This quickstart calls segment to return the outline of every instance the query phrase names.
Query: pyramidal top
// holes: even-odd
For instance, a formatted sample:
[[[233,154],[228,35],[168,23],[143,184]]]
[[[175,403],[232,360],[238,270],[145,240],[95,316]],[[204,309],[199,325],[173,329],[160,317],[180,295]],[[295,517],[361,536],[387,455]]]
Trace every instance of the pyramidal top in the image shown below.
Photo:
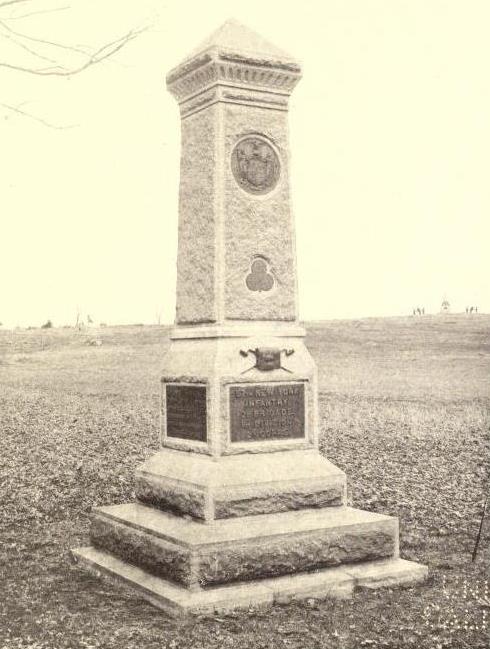
[[[234,19],[229,19],[196,47],[174,69],[179,68],[184,64],[207,52],[223,50],[232,51],[238,54],[252,55],[258,57],[268,60],[276,60],[285,62],[298,63],[295,58],[283,50],[271,43],[254,31]]]
[[[168,90],[180,101],[185,101],[197,92],[202,92],[217,84],[223,86],[251,86],[260,87],[275,86],[285,94],[289,94],[301,77],[301,67],[299,62],[286,52],[272,44],[252,30],[231,18],[215,31],[197,47],[182,61],[168,72],[166,78]]]
[[[228,49],[263,56],[264,58],[293,59],[288,53],[277,47],[249,28],[234,19],[229,19],[193,50],[188,58],[192,58],[197,55],[209,49],[218,48]]]

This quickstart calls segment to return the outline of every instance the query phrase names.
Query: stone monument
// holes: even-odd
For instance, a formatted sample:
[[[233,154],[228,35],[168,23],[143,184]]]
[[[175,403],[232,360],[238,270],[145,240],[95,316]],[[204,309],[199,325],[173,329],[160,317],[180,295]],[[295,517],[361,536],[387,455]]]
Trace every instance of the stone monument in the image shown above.
[[[317,375],[314,362],[304,344],[305,333],[298,320],[294,226],[290,203],[288,125],[288,100],[302,73],[298,62],[248,29],[229,20],[167,76],[167,87],[179,103],[182,128],[176,325],[173,330],[161,381],[161,450],[136,471],[136,503],[95,508],[92,516],[91,547],[73,550],[74,559],[93,572],[119,578],[157,606],[173,614],[219,610],[305,597],[349,597],[356,586],[376,587],[424,580],[427,568],[399,558],[397,518],[346,507],[346,475],[318,452]]]

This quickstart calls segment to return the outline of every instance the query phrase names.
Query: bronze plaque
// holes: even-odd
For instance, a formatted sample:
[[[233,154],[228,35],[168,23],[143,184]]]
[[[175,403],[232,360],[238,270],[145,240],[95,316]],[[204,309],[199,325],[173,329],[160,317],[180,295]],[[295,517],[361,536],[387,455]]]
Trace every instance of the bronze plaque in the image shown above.
[[[261,138],[252,136],[241,140],[235,147],[232,153],[231,162],[232,169],[236,182],[246,191],[253,194],[265,194],[272,190],[276,185],[279,179],[280,171],[280,164],[279,159],[275,151],[269,143]]]
[[[167,437],[178,438],[196,441],[207,442],[207,421],[206,386],[166,385],[166,431]]]
[[[305,438],[305,430],[304,384],[292,383],[282,383],[273,386],[260,384],[230,387],[230,433],[232,442],[254,442],[281,439]]]

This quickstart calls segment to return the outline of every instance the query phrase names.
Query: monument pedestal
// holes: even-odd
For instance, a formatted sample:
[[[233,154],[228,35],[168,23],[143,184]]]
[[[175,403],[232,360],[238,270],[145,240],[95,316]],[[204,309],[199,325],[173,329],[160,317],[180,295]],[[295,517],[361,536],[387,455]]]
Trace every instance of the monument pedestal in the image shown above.
[[[346,507],[346,475],[318,453],[317,368],[304,344],[305,333],[298,321],[294,229],[289,197],[288,98],[302,74],[298,62],[235,22],[228,22],[166,78],[168,86],[179,102],[182,120],[182,137],[176,325],[163,367],[161,409],[161,450],[136,471],[137,503],[95,508],[92,518],[91,547],[73,550],[74,558],[87,569],[126,582],[151,602],[173,614],[221,610],[304,597],[349,597],[356,586],[373,587],[420,581],[427,576],[427,568],[398,558],[398,519]]]
[[[73,550],[75,560],[96,575],[112,577],[133,587],[147,600],[171,614],[208,613],[306,598],[350,598],[355,587],[375,588],[420,582],[427,577],[427,568],[398,557],[398,522],[395,518],[353,509],[344,506],[260,515],[217,521],[211,524],[201,523],[139,504],[127,504],[99,508],[94,511],[92,531],[93,546]]]

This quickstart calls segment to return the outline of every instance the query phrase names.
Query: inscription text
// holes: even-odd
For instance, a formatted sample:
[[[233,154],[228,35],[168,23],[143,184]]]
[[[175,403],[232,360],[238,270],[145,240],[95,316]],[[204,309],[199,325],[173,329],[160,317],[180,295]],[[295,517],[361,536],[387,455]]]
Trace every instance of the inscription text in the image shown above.
[[[304,391],[304,384],[287,383],[278,385],[230,386],[230,429],[232,442],[261,441],[280,439],[301,438],[305,436]]]

